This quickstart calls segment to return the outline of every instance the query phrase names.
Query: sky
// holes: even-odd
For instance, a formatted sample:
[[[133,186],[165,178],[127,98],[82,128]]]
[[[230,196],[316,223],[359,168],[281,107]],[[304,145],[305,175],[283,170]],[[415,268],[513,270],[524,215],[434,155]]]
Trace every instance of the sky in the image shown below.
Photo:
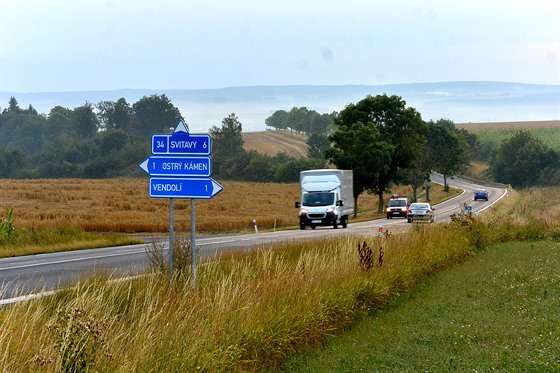
[[[330,85],[359,84],[372,85],[456,81],[496,81],[560,85],[560,0],[410,0],[266,1],[110,0],[0,0],[0,90],[15,92],[52,92],[139,89],[193,89],[272,85]]]

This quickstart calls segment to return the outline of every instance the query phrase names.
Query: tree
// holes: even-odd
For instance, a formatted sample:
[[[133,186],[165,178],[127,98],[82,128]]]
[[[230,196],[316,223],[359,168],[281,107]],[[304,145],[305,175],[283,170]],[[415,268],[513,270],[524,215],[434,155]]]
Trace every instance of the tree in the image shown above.
[[[21,111],[17,100],[15,97],[11,96],[8,103],[8,108],[5,108],[2,113],[4,114],[11,113],[16,113],[20,111]]]
[[[392,146],[384,141],[378,128],[370,124],[365,124],[361,122],[357,122],[349,125],[343,125],[328,138],[332,143],[332,147],[325,150],[325,158],[340,169],[344,169],[353,170],[353,192],[355,211],[355,216],[358,211],[358,198],[361,193],[369,189],[376,183],[380,176],[388,171],[392,150]]]
[[[82,138],[88,138],[93,136],[98,131],[99,127],[99,122],[97,117],[93,110],[92,103],[87,102],[81,106],[74,109],[72,116],[73,128],[75,136]]]
[[[560,156],[545,145],[538,139],[533,137],[529,131],[519,131],[509,139],[502,142],[491,159],[491,165],[490,170],[496,181],[504,183],[508,183],[515,187],[527,187],[535,185],[542,181],[543,176],[542,172],[545,170],[556,177],[560,167],[558,163]]]
[[[8,149],[0,148],[0,178],[6,178],[17,177],[19,172],[27,165],[28,159],[25,153],[18,149]]]
[[[325,150],[329,148],[330,144],[328,137],[326,135],[317,133],[312,133],[308,138],[307,144],[309,148],[308,149],[308,156],[311,158],[320,159],[324,159],[324,154]]]
[[[444,190],[448,191],[447,177],[459,172],[470,160],[470,154],[468,144],[464,136],[455,127],[453,122],[445,119],[441,119],[436,122],[430,121],[428,124],[428,141],[425,150],[428,159],[428,163],[430,170],[440,172],[444,177]]]
[[[67,108],[60,106],[54,106],[50,111],[47,117],[47,129],[45,133],[46,140],[52,143],[56,138],[62,135],[69,136],[73,132],[72,125],[72,119],[73,111]]]
[[[113,129],[120,129],[128,133],[132,128],[134,121],[134,113],[132,108],[128,103],[124,97],[115,102],[111,101],[101,101],[96,106],[101,124],[101,128],[106,130]]]
[[[177,126],[178,122],[183,119],[179,110],[171,102],[164,93],[163,95],[159,95],[143,96],[140,100],[133,104],[132,108],[134,113],[134,124],[132,129],[130,135],[136,135],[149,140],[154,133],[161,133],[168,132],[171,127]]]
[[[99,150],[100,155],[107,156],[118,152],[127,144],[129,140],[129,136],[125,132],[121,130],[112,130],[106,131],[100,133],[95,136],[94,140]]]
[[[285,119],[287,115],[287,112],[283,110],[277,110],[269,117],[265,120],[265,124],[269,127],[282,130],[286,129]]]
[[[414,167],[416,158],[418,157],[427,132],[427,127],[420,115],[415,109],[406,107],[406,102],[399,96],[389,96],[385,95],[368,96],[356,104],[351,104],[341,111],[334,123],[340,128],[350,128],[358,122],[369,127],[375,127],[379,133],[379,146],[387,152],[386,163],[376,171],[377,176],[366,189],[378,195],[378,211],[383,212],[383,193],[387,191],[392,184],[398,184],[406,179],[408,170]]]
[[[224,171],[226,161],[235,157],[244,152],[243,146],[244,142],[242,136],[242,125],[235,114],[236,113],[231,113],[229,116],[223,119],[221,127],[214,126],[209,130],[212,137],[213,168],[217,175]]]
[[[312,117],[312,113],[305,107],[298,108],[294,106],[287,114],[284,120],[287,127],[298,132],[304,133],[308,133],[311,126]]]

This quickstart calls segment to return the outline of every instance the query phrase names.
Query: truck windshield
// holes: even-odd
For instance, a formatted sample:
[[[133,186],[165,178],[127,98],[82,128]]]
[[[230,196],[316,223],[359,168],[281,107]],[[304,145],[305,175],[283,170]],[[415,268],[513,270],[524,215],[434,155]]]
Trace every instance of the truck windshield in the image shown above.
[[[303,195],[303,199],[302,204],[304,206],[326,206],[334,204],[334,192],[318,192],[316,193],[307,193]]]

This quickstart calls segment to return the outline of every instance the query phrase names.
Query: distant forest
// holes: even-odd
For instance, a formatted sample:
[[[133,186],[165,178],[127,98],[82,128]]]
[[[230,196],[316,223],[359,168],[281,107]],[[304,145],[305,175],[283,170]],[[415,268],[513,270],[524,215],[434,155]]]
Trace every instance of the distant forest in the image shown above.
[[[456,128],[452,121],[445,119],[427,122],[419,137],[414,139],[406,130],[396,137],[387,131],[385,119],[391,117],[394,108],[372,106],[369,113],[359,108],[369,102],[395,101],[403,111],[406,103],[398,96],[377,95],[348,106],[341,112],[322,114],[304,107],[293,107],[290,111],[278,110],[264,121],[269,129],[295,131],[307,136],[308,156],[297,158],[284,153],[271,156],[243,149],[242,124],[233,112],[210,129],[213,146],[212,161],[213,177],[228,180],[263,182],[297,182],[301,170],[328,167],[327,160],[338,167],[368,147],[374,153],[384,149],[402,149],[402,141],[415,141],[410,150],[416,154],[406,167],[401,167],[387,185],[396,180],[413,185],[421,181],[413,178],[435,171],[450,176],[461,172],[474,158],[490,164],[489,178],[516,186],[555,185],[560,184],[560,154],[528,132],[515,133],[498,143],[480,142],[476,135]],[[47,114],[39,114],[32,105],[21,109],[15,97],[11,97],[8,104],[0,113],[0,178],[91,178],[146,177],[138,165],[151,154],[151,136],[156,133],[169,133],[184,117],[166,94],[145,96],[130,105],[124,97],[114,101],[101,101],[95,105],[88,102],[73,109],[55,105]],[[390,161],[405,154],[401,151],[394,151],[386,161]],[[394,128],[411,126],[405,120]],[[372,140],[358,146],[368,134]],[[338,147],[341,153],[334,157],[332,151]],[[383,168],[384,164],[378,164],[373,170]],[[345,150],[341,141],[349,141]],[[353,164],[358,167],[364,162]]]
[[[15,97],[11,97],[8,106],[0,112],[0,178],[102,178],[147,176],[138,166],[151,152],[151,136],[155,133],[169,133],[183,118],[180,112],[165,95],[144,96],[131,105],[123,97],[115,101],[102,101],[95,105],[88,102],[73,109],[56,106],[46,115],[38,113],[31,104],[26,108],[20,108]],[[243,128],[234,113],[224,119],[221,127],[215,125],[211,131],[213,138],[213,176],[229,179],[269,182],[296,182],[300,170],[325,166],[325,161],[321,152],[316,149],[325,145],[327,129],[336,114],[322,114],[302,108],[295,108],[289,112],[279,111],[267,121],[269,126],[278,129],[289,129],[310,135],[311,145],[309,157],[297,159],[281,153],[273,157],[252,151],[246,152],[242,149],[243,140],[234,143]],[[317,143],[316,133],[321,135],[322,143]],[[233,142],[237,147],[231,148]]]

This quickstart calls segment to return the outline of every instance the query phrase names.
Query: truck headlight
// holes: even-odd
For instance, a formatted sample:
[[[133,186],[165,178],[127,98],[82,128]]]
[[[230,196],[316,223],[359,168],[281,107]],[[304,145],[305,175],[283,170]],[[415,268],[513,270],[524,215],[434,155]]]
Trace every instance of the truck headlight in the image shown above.
[[[304,215],[308,213],[308,210],[306,209],[301,209],[300,211],[300,215]]]
[[[329,207],[326,211],[327,213],[331,213],[334,212],[334,208],[333,207]]]

